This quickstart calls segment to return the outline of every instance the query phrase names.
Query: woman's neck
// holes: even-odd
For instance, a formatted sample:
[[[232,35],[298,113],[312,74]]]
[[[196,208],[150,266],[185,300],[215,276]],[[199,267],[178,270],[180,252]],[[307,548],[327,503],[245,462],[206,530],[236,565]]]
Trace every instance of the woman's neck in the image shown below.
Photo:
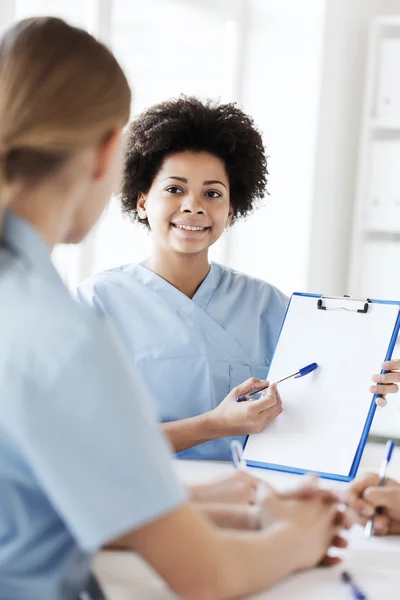
[[[166,251],[165,248],[159,250],[155,249],[151,255],[142,263],[145,267],[157,274],[184,294],[190,298],[194,298],[193,297],[210,270],[207,251],[197,254],[181,254],[171,251]]]
[[[64,192],[64,198],[58,184],[47,184],[29,192],[23,191],[15,194],[10,200],[8,206],[13,212],[30,223],[35,230],[39,233],[51,251],[57,243],[64,243],[66,240],[76,203],[76,199],[71,195]]]

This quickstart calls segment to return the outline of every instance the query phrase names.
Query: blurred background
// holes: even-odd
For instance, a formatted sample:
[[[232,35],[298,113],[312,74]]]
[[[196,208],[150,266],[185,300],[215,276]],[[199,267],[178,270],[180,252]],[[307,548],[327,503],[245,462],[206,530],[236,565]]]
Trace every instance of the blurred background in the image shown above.
[[[269,157],[269,195],[255,215],[233,227],[212,250],[212,259],[273,283],[288,294],[296,290],[336,295],[349,294],[362,297],[400,298],[400,0],[0,0],[0,22],[3,27],[20,18],[36,15],[55,15],[86,28],[111,47],[125,69],[133,89],[132,115],[157,102],[183,93],[237,102],[252,116],[263,134]],[[58,248],[54,254],[55,264],[71,289],[94,272],[147,257],[151,242],[148,232],[122,218],[117,201],[113,200],[92,236],[77,248]],[[375,435],[395,435],[400,439],[400,403],[392,400],[389,408],[378,412],[374,427]]]

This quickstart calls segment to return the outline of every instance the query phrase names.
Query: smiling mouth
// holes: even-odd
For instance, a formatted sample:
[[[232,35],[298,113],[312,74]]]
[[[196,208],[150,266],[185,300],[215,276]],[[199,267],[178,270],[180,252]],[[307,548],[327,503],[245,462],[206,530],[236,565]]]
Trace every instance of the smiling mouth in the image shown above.
[[[180,225],[173,223],[170,224],[175,228],[186,231],[191,231],[198,232],[205,231],[210,229],[210,227],[206,226],[205,227],[195,226],[184,225]]]

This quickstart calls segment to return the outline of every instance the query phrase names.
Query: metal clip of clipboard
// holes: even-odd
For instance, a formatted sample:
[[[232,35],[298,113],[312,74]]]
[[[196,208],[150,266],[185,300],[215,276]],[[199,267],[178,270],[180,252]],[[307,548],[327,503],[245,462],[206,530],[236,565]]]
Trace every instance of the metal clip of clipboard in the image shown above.
[[[342,310],[360,313],[367,314],[369,306],[371,301],[367,297],[366,299],[354,298],[346,295],[344,296],[321,296],[317,301],[317,308],[320,310]],[[325,301],[330,300],[344,300],[351,302],[355,302],[363,304],[362,308],[351,307],[343,306],[337,306],[331,308],[327,306]]]

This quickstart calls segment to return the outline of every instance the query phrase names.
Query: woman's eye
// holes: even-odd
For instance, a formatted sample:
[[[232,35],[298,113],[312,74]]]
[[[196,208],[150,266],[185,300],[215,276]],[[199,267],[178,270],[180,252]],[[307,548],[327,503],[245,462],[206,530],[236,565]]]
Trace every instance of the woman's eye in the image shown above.
[[[175,186],[171,186],[167,188],[166,187],[166,192],[167,191],[173,194],[177,194],[182,193],[182,191],[179,187]]]
[[[210,198],[218,198],[222,196],[222,194],[221,193],[214,190],[210,190],[206,192],[206,196],[208,196]]]

